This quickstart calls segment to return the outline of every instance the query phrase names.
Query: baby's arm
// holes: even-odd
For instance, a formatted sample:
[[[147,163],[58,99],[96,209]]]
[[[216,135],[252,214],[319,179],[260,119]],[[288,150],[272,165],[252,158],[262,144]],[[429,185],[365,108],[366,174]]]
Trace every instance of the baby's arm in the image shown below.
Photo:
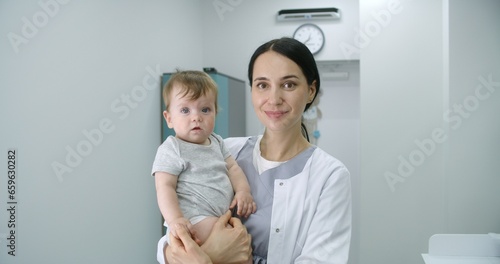
[[[155,183],[157,195],[157,200],[159,208],[163,217],[167,223],[169,227],[173,227],[176,224],[180,224],[186,226],[190,231],[192,227],[189,220],[185,219],[179,206],[177,194],[176,195],[177,176],[164,172],[155,172]],[[175,228],[169,228],[174,236],[178,237],[175,232]]]
[[[227,165],[229,178],[231,182],[235,195],[233,201],[231,202],[230,209],[232,209],[237,205],[237,215],[242,216],[248,217],[251,213],[255,213],[256,209],[256,205],[251,194],[249,185],[246,177],[244,173],[232,156],[230,156],[225,160]]]

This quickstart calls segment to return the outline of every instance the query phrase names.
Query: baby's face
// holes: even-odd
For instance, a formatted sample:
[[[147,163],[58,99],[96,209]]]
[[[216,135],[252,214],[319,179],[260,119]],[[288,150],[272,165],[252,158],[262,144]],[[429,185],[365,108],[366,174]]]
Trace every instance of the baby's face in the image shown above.
[[[169,111],[164,111],[164,116],[167,122],[169,128],[174,129],[177,137],[185,141],[197,144],[204,144],[206,145],[210,143],[208,139],[209,135],[214,131],[216,113],[215,104],[216,99],[214,94],[210,93],[203,95],[197,99],[193,100],[189,98],[189,94],[185,96],[180,92],[181,88],[175,85],[174,85],[171,96]]]

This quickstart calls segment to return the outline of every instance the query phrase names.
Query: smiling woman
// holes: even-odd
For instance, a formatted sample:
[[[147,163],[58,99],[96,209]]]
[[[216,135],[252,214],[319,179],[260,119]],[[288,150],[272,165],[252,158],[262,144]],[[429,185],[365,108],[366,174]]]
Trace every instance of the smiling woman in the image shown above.
[[[311,106],[320,89],[320,79],[315,61],[308,47],[297,40],[290,38],[283,38],[270,41],[260,46],[254,53],[249,63],[248,76],[251,87],[252,100],[257,117],[265,127],[264,134],[247,140],[231,139],[233,151],[238,151],[237,160],[247,174],[253,192],[260,193],[262,189],[274,189],[274,195],[254,195],[259,208],[269,208],[267,212],[250,217],[245,224],[252,235],[255,259],[265,259],[270,263],[291,263],[305,259],[318,263],[346,263],[349,250],[350,232],[350,184],[349,173],[342,163],[307,141],[302,132],[302,114]],[[296,247],[292,245],[279,246],[284,241],[297,241]],[[302,219],[291,222],[294,214],[302,215]],[[293,199],[287,201],[288,193],[294,191]],[[297,212],[286,211],[282,208],[297,208]],[[300,227],[296,225],[297,221],[303,223]],[[265,182],[258,180],[269,177]],[[303,204],[304,200],[312,203]],[[333,215],[340,216],[334,220]],[[330,234],[325,237],[319,234]]]
[[[276,52],[272,51],[264,53],[255,60],[252,85],[252,100],[255,111],[261,123],[265,125],[268,130],[279,131],[286,133],[294,126],[299,126],[299,129],[293,129],[299,132],[302,118],[302,113],[305,111],[304,106],[313,101],[316,94],[316,80],[309,85],[302,71],[298,65],[294,63],[290,63],[290,59]]]
[[[249,64],[248,76],[251,87],[252,101],[255,112],[265,129],[262,135],[249,137],[229,138],[225,141],[232,155],[245,174],[253,197],[257,206],[257,212],[242,220],[252,239],[253,263],[292,263],[304,261],[318,263],[347,263],[350,244],[351,226],[351,192],[349,171],[341,162],[314,145],[310,144],[302,134],[302,114],[311,105],[320,89],[319,73],[313,55],[304,44],[292,38],[279,38],[263,44],[254,52]],[[206,253],[214,263],[231,253],[227,263],[240,259],[232,253],[240,250],[246,245],[246,240],[229,235],[234,229],[213,228],[200,252],[189,249],[195,244],[187,237],[175,240],[172,247],[167,247],[165,253],[160,247],[159,260],[166,254],[167,259],[186,263],[195,255],[202,257]],[[227,220],[226,216],[218,219],[216,226],[225,224]],[[232,249],[219,250],[226,245],[231,245]]]

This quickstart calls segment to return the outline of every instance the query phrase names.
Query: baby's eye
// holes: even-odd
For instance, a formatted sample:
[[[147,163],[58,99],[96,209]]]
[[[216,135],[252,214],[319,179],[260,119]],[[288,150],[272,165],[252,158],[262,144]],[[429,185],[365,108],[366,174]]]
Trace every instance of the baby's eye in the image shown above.
[[[183,108],[181,108],[180,111],[182,114],[188,114],[190,112],[189,109],[190,108],[185,107]]]
[[[203,108],[202,111],[203,113],[207,113],[211,112],[211,108],[207,107]]]

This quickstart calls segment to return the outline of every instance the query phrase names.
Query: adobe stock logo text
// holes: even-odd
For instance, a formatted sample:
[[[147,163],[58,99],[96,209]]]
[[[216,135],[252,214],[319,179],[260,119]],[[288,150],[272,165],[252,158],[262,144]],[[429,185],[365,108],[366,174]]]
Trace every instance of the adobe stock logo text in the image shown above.
[[[399,155],[397,158],[399,162],[396,172],[388,171],[384,172],[384,177],[390,190],[394,192],[397,184],[403,183],[410,176],[415,172],[416,168],[422,165],[426,160],[434,154],[439,144],[443,143],[449,138],[445,130],[439,127],[433,129],[429,137],[422,139],[414,139],[415,147],[407,156]],[[460,128],[464,119],[470,118],[475,111],[480,107],[480,103],[490,98],[497,88],[500,88],[500,82],[495,82],[491,73],[487,77],[481,76],[478,77],[479,84],[475,86],[474,93],[468,96],[460,103],[456,103],[449,109],[443,113],[443,121],[448,124],[451,130],[456,130]]]
[[[79,141],[73,146],[65,145],[66,155],[62,162],[57,161],[53,161],[51,165],[54,172],[59,181],[62,182],[65,174],[70,173],[83,162],[85,157],[87,157],[103,142],[106,137],[115,131],[116,126],[112,118],[104,117],[99,120],[96,128],[82,130],[83,139]],[[112,113],[116,114],[119,120],[125,120],[130,114],[132,110],[137,108],[148,96],[154,90],[158,89],[161,73],[159,64],[155,69],[149,66],[146,67],[146,73],[142,80],[142,85],[137,85],[130,89],[128,93],[122,94],[117,98],[111,102],[110,109]]]
[[[34,13],[31,19],[29,19],[25,16],[21,17],[22,24],[20,34],[17,34],[13,32],[8,32],[7,37],[15,53],[19,53],[19,49],[22,44],[26,45],[33,38],[38,34],[40,30],[48,25],[49,21],[53,18],[59,13],[61,5],[66,5],[70,0],[41,0],[37,3],[40,7],[42,9]]]

